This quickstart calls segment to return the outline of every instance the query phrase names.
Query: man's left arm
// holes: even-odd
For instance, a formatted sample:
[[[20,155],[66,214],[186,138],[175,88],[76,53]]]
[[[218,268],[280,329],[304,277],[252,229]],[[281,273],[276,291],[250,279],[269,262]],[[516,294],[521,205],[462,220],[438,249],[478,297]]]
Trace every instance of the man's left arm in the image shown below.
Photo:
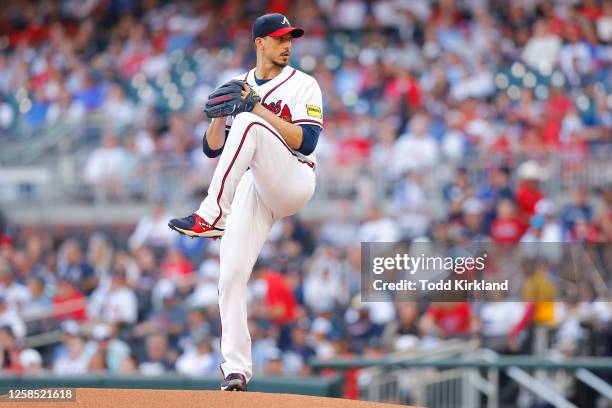
[[[264,107],[261,103],[257,103],[252,112],[270,123],[279,133],[290,147],[306,155],[311,154],[315,148],[323,125],[322,96],[320,88],[315,80],[307,83],[299,91],[297,103],[291,108],[292,112],[293,121],[290,123],[282,119]]]
[[[257,103],[253,109],[252,113],[262,118],[272,125],[279,133],[291,148],[298,150],[302,144],[303,138],[303,130],[299,125],[295,125],[285,121],[264,107],[261,103]]]

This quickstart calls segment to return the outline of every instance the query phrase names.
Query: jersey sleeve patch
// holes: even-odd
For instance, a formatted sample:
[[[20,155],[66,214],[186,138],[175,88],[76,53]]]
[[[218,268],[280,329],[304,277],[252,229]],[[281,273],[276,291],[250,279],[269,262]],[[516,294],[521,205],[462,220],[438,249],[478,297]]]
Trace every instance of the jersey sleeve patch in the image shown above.
[[[313,105],[306,105],[307,112],[308,116],[309,116],[317,118],[322,119],[322,111],[320,107]]]

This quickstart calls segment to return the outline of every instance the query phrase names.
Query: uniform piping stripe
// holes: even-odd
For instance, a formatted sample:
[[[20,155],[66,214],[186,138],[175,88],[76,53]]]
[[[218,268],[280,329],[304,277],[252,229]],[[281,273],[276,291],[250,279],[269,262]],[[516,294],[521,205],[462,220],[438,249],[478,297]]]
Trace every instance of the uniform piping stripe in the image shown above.
[[[264,124],[260,122],[251,122],[247,127],[243,133],[239,146],[223,177],[221,187],[218,194],[217,199],[217,205],[219,209],[219,214],[211,225],[213,227],[215,227],[217,223],[221,218],[223,214],[222,209],[220,202],[224,188],[225,183],[230,171],[234,164],[239,154],[244,143],[244,141],[251,127],[255,125],[259,125],[271,132],[287,149],[289,153],[295,157],[298,161],[307,165],[314,170],[315,164],[302,159],[296,154],[293,151],[286,143],[281,136]]]
[[[260,122],[253,122],[253,124],[257,124],[260,125],[269,131],[285,146],[289,153],[295,157],[301,162],[308,165],[310,167],[314,169],[315,165],[315,164],[306,160],[302,159],[296,154],[294,152],[281,136],[264,124]]]
[[[222,347],[223,328],[221,318],[220,320],[220,351]],[[222,366],[225,361],[224,359],[222,360],[219,366],[219,368],[220,370],[223,378],[225,379],[225,375]],[[220,294],[218,289],[218,291],[218,297]]]
[[[262,102],[265,102],[266,98],[278,88],[286,82],[296,73],[296,69],[293,69],[292,73],[284,80],[274,87],[263,97]]]
[[[291,122],[292,124],[307,123],[312,123],[318,125],[322,127],[322,123],[320,121],[305,119],[300,119]]]

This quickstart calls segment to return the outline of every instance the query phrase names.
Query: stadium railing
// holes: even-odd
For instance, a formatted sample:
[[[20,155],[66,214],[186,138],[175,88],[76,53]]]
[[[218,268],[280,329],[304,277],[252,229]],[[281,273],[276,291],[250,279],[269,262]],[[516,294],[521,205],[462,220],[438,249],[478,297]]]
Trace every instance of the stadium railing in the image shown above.
[[[363,368],[367,370],[374,368],[384,372],[387,379],[385,383],[373,383],[379,390],[372,390],[372,379],[360,383],[361,397],[374,397],[387,402],[411,403],[432,408],[445,407],[485,407],[492,408],[503,406],[501,399],[506,398],[509,384],[516,400],[521,400],[521,406],[543,401],[558,407],[577,407],[576,390],[580,390],[577,398],[585,398],[590,393],[603,404],[612,402],[612,385],[603,377],[612,373],[612,357],[577,357],[565,358],[558,356],[547,357],[528,355],[499,355],[491,350],[477,349],[458,356],[439,358],[427,351],[400,360],[397,356],[377,359],[361,358],[326,360],[311,360],[310,365],[317,370],[334,369],[342,373],[350,369]],[[512,388],[511,381],[518,389]]]
[[[153,202],[163,201],[175,211],[183,211],[187,203],[195,202],[205,185],[194,185],[198,171],[192,168],[188,160],[154,159],[140,162],[135,167],[135,172],[116,182],[87,184],[82,177],[87,155],[80,150],[78,154],[72,149],[66,149],[67,153],[56,156],[53,162],[42,162],[31,165],[4,165],[0,179],[0,206],[11,216],[17,219],[30,219],[45,210],[47,221],[79,223],[79,214],[83,214],[83,221],[87,221],[89,216],[88,209],[95,207],[98,214],[108,214],[111,221],[116,217],[118,222],[134,223],[148,211],[148,206]],[[356,212],[360,214],[373,204],[391,209],[392,193],[403,177],[389,178],[385,172],[367,167],[342,169],[331,163],[322,162],[315,196],[301,215],[305,218],[316,219],[326,215],[337,198],[350,197],[357,205]],[[593,156],[586,160],[578,161],[555,154],[550,154],[538,159],[547,176],[542,186],[548,198],[560,202],[566,198],[569,191],[577,187],[587,187],[593,190],[612,184],[612,167],[606,157]],[[427,198],[427,212],[430,217],[442,216],[445,210],[443,188],[451,182],[456,164],[446,163],[422,173],[421,185]],[[480,186],[486,183],[491,170],[504,161],[483,155],[469,159],[464,165],[474,186]],[[517,166],[528,156],[513,157],[511,166]],[[121,211],[112,211],[122,206]]]

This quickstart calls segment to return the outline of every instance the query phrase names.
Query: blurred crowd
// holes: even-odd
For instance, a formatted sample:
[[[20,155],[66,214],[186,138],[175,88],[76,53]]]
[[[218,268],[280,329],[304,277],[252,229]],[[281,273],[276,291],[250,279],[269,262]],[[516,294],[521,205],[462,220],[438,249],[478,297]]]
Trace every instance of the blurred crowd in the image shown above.
[[[255,373],[271,375],[310,375],[308,359],[354,356],[380,357],[388,353],[430,350],[450,339],[474,340],[501,353],[539,353],[567,355],[612,355],[612,300],[608,288],[611,282],[609,245],[576,239],[570,243],[571,258],[529,254],[530,262],[513,269],[514,285],[522,278],[521,297],[508,302],[491,296],[476,302],[409,302],[391,299],[387,302],[361,302],[361,242],[379,239],[403,240],[398,224],[371,207],[368,220],[362,222],[347,215],[327,222],[308,222],[290,217],[275,224],[250,279],[248,303]],[[49,371],[60,374],[102,373],[156,375],[171,372],[197,377],[218,374],[221,329],[218,311],[219,242],[177,235],[166,227],[171,214],[159,203],[152,214],[142,218],[136,227],[128,231],[107,227],[39,230],[10,224],[0,241],[0,361],[3,371],[17,373],[37,373]],[[529,227],[522,228],[511,198],[497,197],[497,213],[488,232],[480,227],[487,214],[473,198],[465,204],[465,219],[460,222],[455,213],[430,228],[417,242],[434,241],[452,247],[466,245],[473,239],[503,243],[536,242],[544,234],[561,234],[594,208],[577,193],[575,202],[563,209],[560,224],[546,212],[532,216]],[[563,264],[572,264],[574,279],[562,280]],[[545,329],[544,341],[535,342],[536,331]],[[344,198],[336,204],[346,210],[352,203]],[[590,254],[584,258],[576,255],[581,248]],[[546,207],[549,203],[541,199],[537,206]],[[492,261],[503,263],[497,256]]]
[[[144,177],[178,166],[179,179],[199,199],[216,162],[202,156],[202,139],[207,123],[201,109],[212,88],[254,65],[254,52],[250,39],[250,25],[256,15],[274,10],[287,14],[294,24],[305,27],[306,36],[294,41],[291,64],[315,76],[324,92],[325,129],[317,150],[322,181],[350,188],[356,180],[376,175],[393,184],[415,173],[427,174],[444,166],[471,163],[477,165],[487,158],[512,167],[530,158],[562,160],[563,171],[582,165],[583,161],[610,156],[612,113],[612,6],[610,1],[499,1],[303,0],[294,3],[282,0],[241,2],[65,0],[11,2],[0,11],[0,130],[0,143],[17,143],[21,133],[41,134],[52,128],[66,129],[88,122],[65,135],[96,147],[89,155],[79,149],[77,176],[83,184],[107,189],[114,200],[146,199]]]
[[[577,246],[609,242],[612,238],[612,187],[609,164],[612,123],[612,1],[425,1],[305,0],[293,1],[61,1],[12,2],[0,10],[0,141],[14,141],[23,129],[43,130],[56,124],[65,126],[101,117],[105,124],[99,134],[83,133],[83,142],[100,143],[84,161],[83,182],[110,187],[119,199],[142,198],[142,186],[135,175],[144,163],[179,162],[189,167],[182,174],[192,187],[194,204],[199,201],[216,162],[203,157],[201,142],[207,123],[200,111],[209,92],[222,81],[248,69],[255,62],[249,34],[251,20],[263,11],[283,12],[307,34],[293,43],[293,64],[315,76],[324,91],[325,128],[317,148],[320,181],[346,180],[330,199],[328,217],[321,220],[286,219],[275,225],[251,278],[249,304],[255,374],[308,375],[308,359],[355,355],[380,356],[389,352],[426,349],[451,338],[475,338],[499,352],[538,352],[530,347],[535,327],[550,328],[549,348],[568,355],[612,355],[612,303],[597,281],[586,280],[553,302],[424,303],[359,301],[361,257],[360,242],[427,240],[459,245],[482,239],[505,244],[566,241]],[[220,360],[217,298],[218,242],[184,239],[166,228],[172,215],[159,196],[154,211],[129,232],[104,227],[41,231],[9,223],[0,239],[0,345],[3,371],[34,373],[47,369],[62,375],[94,372],[157,374],[173,371],[190,376],[217,375]],[[535,264],[528,290],[561,291],[552,260]],[[591,176],[560,192],[550,180],[604,158]],[[383,206],[372,191],[372,184],[385,186]],[[475,177],[472,165],[483,157],[490,161]],[[601,263],[609,279],[610,252],[603,251]],[[36,345],[24,340],[40,333]],[[436,172],[443,167],[449,171],[442,179]],[[434,199],[443,211],[432,211]],[[366,212],[355,211],[365,203]]]

